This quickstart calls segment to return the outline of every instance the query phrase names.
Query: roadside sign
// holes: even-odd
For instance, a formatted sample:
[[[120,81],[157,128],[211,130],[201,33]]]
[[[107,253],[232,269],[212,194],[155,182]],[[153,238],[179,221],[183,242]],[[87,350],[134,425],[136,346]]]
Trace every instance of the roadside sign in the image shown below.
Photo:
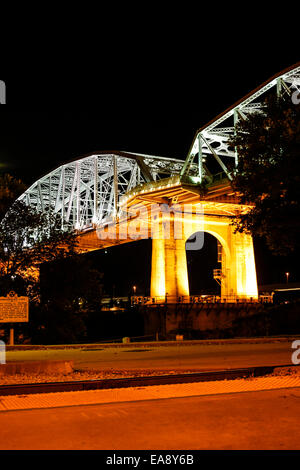
[[[29,298],[24,296],[20,297],[14,292],[12,291],[5,297],[0,297],[0,323],[25,322],[29,322]]]

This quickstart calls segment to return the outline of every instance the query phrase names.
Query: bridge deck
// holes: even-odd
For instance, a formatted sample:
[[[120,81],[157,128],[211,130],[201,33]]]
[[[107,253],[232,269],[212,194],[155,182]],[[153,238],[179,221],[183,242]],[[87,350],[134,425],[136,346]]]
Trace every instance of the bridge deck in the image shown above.
[[[121,198],[120,203],[120,217],[113,219],[107,220],[104,225],[109,226],[114,226],[115,232],[115,238],[100,239],[97,233],[97,227],[93,226],[85,231],[78,233],[79,251],[84,252],[93,251],[130,242],[137,240],[129,237],[120,237],[119,234],[124,231],[124,226],[136,217],[131,215],[130,211],[140,205],[147,211],[148,216],[149,232],[145,235],[141,235],[140,239],[151,237],[151,207],[156,204],[178,205],[183,206],[184,204],[201,205],[205,214],[228,217],[249,210],[249,206],[241,205],[238,198],[234,193],[228,179],[223,179],[210,185],[205,192],[199,185],[193,183],[191,179],[182,179],[177,176],[155,182],[147,183],[139,187],[134,189]]]

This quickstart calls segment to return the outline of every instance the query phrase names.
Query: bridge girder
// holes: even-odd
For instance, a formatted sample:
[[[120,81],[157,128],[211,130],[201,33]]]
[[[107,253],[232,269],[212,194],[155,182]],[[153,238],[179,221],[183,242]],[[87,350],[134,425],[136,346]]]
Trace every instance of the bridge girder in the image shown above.
[[[190,149],[184,166],[181,172],[182,176],[188,174],[191,165],[198,160],[198,176],[202,182],[208,179],[207,169],[209,160],[214,159],[218,164],[221,172],[225,173],[229,180],[232,180],[231,171],[231,167],[235,168],[238,163],[238,155],[235,149],[230,148],[229,143],[235,132],[235,127],[241,119],[245,119],[254,112],[263,112],[263,100],[268,93],[275,93],[279,96],[284,95],[291,95],[295,92],[300,92],[300,65],[296,64],[288,69],[273,77],[221,114],[207,125],[197,131]],[[228,164],[231,161],[233,165]]]
[[[296,91],[300,92],[300,65],[296,64],[267,81],[202,128],[197,131],[191,147],[185,160],[167,158],[137,153],[113,151],[92,153],[66,164],[62,165],[41,178],[32,185],[18,199],[39,211],[57,213],[61,218],[62,229],[88,230],[95,226],[103,224],[108,218],[122,216],[120,205],[120,198],[132,190],[146,183],[179,175],[183,182],[188,177],[193,183],[212,182],[225,176],[231,181],[231,171],[237,166],[238,158],[237,151],[229,147],[229,142],[235,131],[235,127],[240,119],[245,119],[254,112],[263,112],[263,97],[270,92],[274,92],[278,95],[291,94]],[[216,162],[220,171],[209,171],[209,160]],[[233,166],[227,162],[233,162]]]
[[[110,152],[97,152],[60,166],[41,178],[28,188],[18,199],[22,201],[39,211],[56,213],[61,217],[62,229],[86,230],[103,223],[106,219],[119,215],[119,202],[121,197],[134,188],[146,183],[180,174],[185,160],[174,159],[127,152],[112,151]],[[197,174],[197,168],[193,164],[192,173]]]

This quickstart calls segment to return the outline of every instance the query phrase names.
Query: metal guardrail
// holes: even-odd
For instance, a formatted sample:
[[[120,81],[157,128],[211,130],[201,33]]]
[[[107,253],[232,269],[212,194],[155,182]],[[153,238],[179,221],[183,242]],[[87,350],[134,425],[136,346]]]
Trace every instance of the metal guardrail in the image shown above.
[[[273,295],[263,295],[256,298],[252,297],[232,296],[203,295],[193,296],[170,296],[166,295],[166,296],[155,297],[151,296],[135,296],[131,297],[131,305],[145,305],[178,304],[197,304],[216,303],[220,304],[228,303],[232,303],[236,304],[241,303],[273,303]]]

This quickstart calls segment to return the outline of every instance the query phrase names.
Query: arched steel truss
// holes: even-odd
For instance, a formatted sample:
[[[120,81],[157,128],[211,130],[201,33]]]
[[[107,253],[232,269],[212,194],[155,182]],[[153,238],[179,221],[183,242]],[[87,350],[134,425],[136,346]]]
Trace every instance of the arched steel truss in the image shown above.
[[[235,132],[235,126],[240,119],[244,120],[254,112],[263,112],[263,100],[268,92],[276,92],[277,96],[286,95],[292,99],[293,94],[300,92],[300,65],[297,64],[272,78],[266,82],[216,118],[204,127],[197,131],[183,168],[181,174],[183,175],[188,174],[190,166],[193,162],[198,160],[198,175],[201,181],[206,179],[210,180],[212,176],[208,170],[210,160],[212,159],[217,162],[220,172],[224,172],[231,180],[230,167],[235,167],[238,162],[238,155],[236,151],[230,147],[228,142]],[[233,165],[229,164],[233,161]]]
[[[132,189],[146,182],[150,182],[180,174],[184,164],[183,160],[173,159],[147,155],[112,151],[114,152],[101,152],[86,156],[75,161],[65,164],[54,170],[38,180],[18,198],[38,211],[57,213],[61,218],[62,229],[73,228],[81,231],[103,223],[107,218],[118,215],[118,204],[120,197]],[[192,165],[192,174],[197,174],[197,166]]]
[[[195,184],[205,181],[212,181],[215,173],[222,172],[231,180],[230,160],[236,166],[238,159],[237,152],[229,146],[229,141],[235,131],[235,126],[240,119],[245,119],[253,112],[263,112],[263,99],[267,92],[274,92],[278,95],[288,94],[292,100],[292,95],[300,89],[300,65],[296,65],[274,77],[252,92],[197,132],[187,157],[185,161],[181,160],[127,152],[101,152],[86,156],[61,166],[35,182],[19,199],[39,211],[57,213],[61,218],[62,229],[72,228],[83,230],[102,223],[109,217],[118,215],[120,197],[135,187],[159,179],[179,175],[184,179],[189,176]],[[217,162],[219,170],[212,173],[209,169],[209,160]]]

